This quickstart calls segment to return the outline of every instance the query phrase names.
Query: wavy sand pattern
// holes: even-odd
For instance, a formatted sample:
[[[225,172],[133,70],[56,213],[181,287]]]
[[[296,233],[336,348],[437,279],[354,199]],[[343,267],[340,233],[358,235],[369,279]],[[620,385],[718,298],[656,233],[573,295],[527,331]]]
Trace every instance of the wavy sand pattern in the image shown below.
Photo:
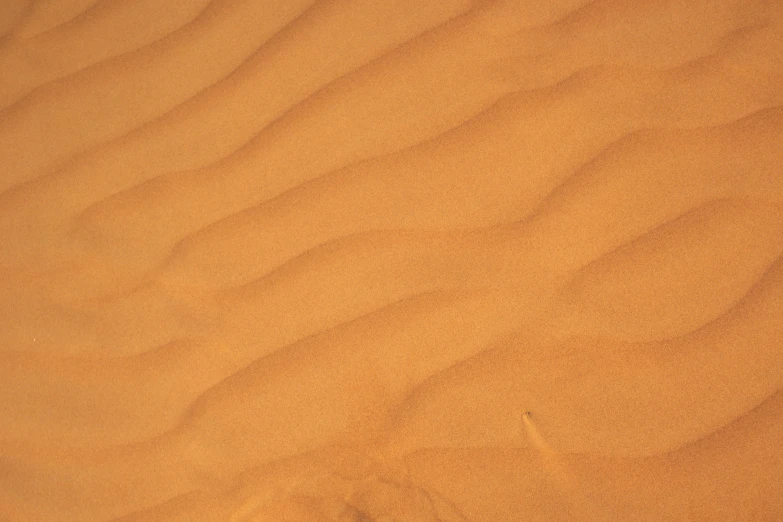
[[[765,0],[556,0],[361,1],[357,0],[9,0],[0,11],[0,521],[264,521],[779,520],[783,518],[783,16],[783,4]]]

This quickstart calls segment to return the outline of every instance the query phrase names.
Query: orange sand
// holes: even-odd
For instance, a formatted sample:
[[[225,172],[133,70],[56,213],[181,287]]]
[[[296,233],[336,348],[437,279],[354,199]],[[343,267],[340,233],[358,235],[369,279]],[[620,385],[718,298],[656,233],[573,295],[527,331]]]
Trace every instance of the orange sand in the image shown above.
[[[391,0],[6,0],[0,3],[0,498],[0,521],[414,521],[783,520],[783,3],[769,0]]]

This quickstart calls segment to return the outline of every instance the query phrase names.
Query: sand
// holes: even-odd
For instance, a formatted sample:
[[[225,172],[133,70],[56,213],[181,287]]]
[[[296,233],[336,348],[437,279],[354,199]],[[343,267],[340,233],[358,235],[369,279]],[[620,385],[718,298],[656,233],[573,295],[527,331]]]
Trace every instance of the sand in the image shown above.
[[[783,520],[783,3],[766,0],[463,0],[370,2],[354,0],[5,0],[0,12],[0,521],[328,521]]]

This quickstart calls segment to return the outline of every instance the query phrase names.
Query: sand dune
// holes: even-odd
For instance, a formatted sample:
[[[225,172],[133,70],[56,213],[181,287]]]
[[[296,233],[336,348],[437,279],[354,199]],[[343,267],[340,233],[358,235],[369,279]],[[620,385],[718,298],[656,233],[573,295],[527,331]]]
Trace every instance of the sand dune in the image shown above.
[[[485,521],[560,520],[780,520],[783,511],[783,177],[783,5],[769,1],[477,0],[362,2],[355,0],[188,0],[10,0],[0,10],[0,521],[316,520]]]

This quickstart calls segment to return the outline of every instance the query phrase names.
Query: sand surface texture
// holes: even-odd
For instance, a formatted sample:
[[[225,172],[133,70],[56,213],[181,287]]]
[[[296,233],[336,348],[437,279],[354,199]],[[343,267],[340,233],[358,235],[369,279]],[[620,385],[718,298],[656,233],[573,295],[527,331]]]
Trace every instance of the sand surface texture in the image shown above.
[[[0,521],[90,521],[698,521],[783,520],[783,3],[771,0],[437,0],[3,0],[0,14]]]

